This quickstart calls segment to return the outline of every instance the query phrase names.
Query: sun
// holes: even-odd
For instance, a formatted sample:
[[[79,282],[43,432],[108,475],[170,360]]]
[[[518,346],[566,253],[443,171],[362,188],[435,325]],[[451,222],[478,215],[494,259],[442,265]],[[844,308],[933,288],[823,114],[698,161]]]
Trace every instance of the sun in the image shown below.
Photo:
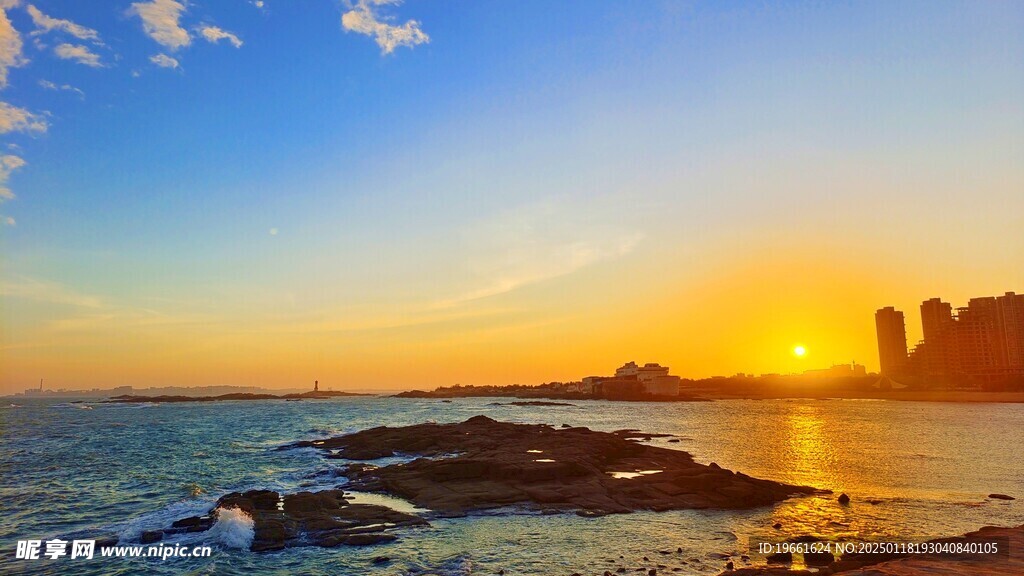
[[[803,345],[798,345],[793,348],[793,354],[798,357],[802,357],[806,355],[807,351]]]

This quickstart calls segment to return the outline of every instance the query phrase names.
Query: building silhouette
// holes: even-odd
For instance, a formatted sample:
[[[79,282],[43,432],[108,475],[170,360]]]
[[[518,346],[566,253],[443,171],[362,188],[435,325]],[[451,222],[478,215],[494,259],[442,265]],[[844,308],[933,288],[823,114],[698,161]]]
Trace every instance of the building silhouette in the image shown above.
[[[898,374],[905,368],[908,357],[907,343],[904,314],[891,306],[876,310],[875,317],[876,329],[879,352],[880,369],[881,375],[890,376]]]
[[[875,312],[881,372],[887,376],[919,377],[929,381],[957,384],[967,381],[994,382],[1024,378],[1024,295],[1007,292],[1002,296],[970,298],[967,306],[954,309],[950,303],[934,297],[921,303],[920,309],[923,338],[907,355],[905,329],[902,313],[889,306]]]

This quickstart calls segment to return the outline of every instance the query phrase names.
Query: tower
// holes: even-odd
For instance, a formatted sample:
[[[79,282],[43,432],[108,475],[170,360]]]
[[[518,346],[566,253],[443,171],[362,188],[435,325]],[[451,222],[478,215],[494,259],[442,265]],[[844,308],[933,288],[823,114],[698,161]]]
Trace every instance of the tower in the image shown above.
[[[904,314],[890,306],[877,310],[875,316],[877,339],[881,374],[889,376],[901,371],[907,361],[907,346]]]

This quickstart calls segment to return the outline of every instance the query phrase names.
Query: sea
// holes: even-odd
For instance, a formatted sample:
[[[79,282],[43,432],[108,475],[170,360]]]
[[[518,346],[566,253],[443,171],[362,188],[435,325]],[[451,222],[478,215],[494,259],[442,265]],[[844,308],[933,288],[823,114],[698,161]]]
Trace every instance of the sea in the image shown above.
[[[521,575],[603,574],[605,570],[657,568],[659,574],[718,574],[729,560],[737,567],[765,562],[755,544],[803,535],[850,541],[874,539],[909,541],[959,534],[987,525],[1024,525],[1024,404],[898,402],[879,400],[801,399],[658,403],[575,401],[566,406],[513,406],[509,399],[466,398],[450,401],[361,396],[325,400],[118,404],[18,398],[0,400],[0,574],[449,575],[490,574]],[[366,547],[300,547],[262,554],[247,551],[247,524],[230,518],[209,532],[167,538],[163,545],[209,545],[212,555],[202,558],[72,558],[15,559],[18,540],[83,539],[116,535],[122,544],[137,542],[142,531],[165,528],[177,519],[206,512],[217,499],[228,492],[263,488],[284,492],[333,488],[345,481],[337,469],[344,462],[327,460],[311,449],[276,450],[298,440],[325,438],[377,426],[460,421],[479,414],[506,421],[582,426],[604,431],[631,429],[674,435],[678,443],[655,437],[650,443],[691,453],[697,460],[763,478],[833,490],[832,494],[802,497],[751,510],[692,510],[635,513],[586,518],[571,514],[541,515],[512,510],[454,518],[430,517],[429,527],[397,530],[398,541]],[[362,500],[410,510],[410,503],[376,495],[356,495]],[[1013,502],[987,498],[992,492],[1017,496]],[[849,506],[836,502],[839,493],[849,494]]]

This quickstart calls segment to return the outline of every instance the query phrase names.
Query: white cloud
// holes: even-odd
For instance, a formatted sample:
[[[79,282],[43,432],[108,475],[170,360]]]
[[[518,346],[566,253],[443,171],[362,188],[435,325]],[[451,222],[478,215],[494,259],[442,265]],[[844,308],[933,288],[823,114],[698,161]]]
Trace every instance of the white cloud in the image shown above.
[[[33,34],[40,34],[50,32],[55,30],[64,32],[81,40],[99,41],[99,36],[97,31],[73,22],[69,20],[53,18],[43,13],[33,5],[28,5],[27,10],[31,18],[37,29]]]
[[[60,58],[66,60],[72,60],[91,67],[102,67],[99,55],[89,50],[89,48],[83,45],[74,45],[66,43],[62,43],[54,48],[54,53]]]
[[[358,0],[354,6],[342,15],[342,27],[346,30],[374,37],[376,43],[380,46],[383,53],[387,54],[393,52],[397,47],[404,46],[412,47],[419,44],[429,42],[429,36],[421,30],[419,21],[409,20],[401,25],[394,25],[390,23],[391,18],[378,14],[377,8],[384,5],[393,4],[398,5],[401,0]]]
[[[0,88],[6,88],[9,68],[23,65],[26,61],[22,56],[22,48],[23,44],[19,34],[10,21],[5,10],[18,4],[10,2],[0,3]]]
[[[34,132],[41,133],[47,131],[48,125],[44,117],[30,112],[22,108],[17,107],[4,102],[0,101],[0,134],[12,132]]]
[[[141,2],[133,3],[130,12],[139,16],[143,23],[144,31],[155,41],[171,50],[176,50],[191,43],[191,38],[187,31],[179,23],[182,14],[185,10],[185,5],[174,0],[152,0],[148,2]]]
[[[12,155],[2,155],[0,158],[0,202],[15,199],[15,194],[6,187],[6,183],[11,173],[27,163],[22,158]]]
[[[176,69],[180,67],[178,60],[165,54],[161,53],[150,57],[150,61],[160,67]]]
[[[270,228],[269,230],[269,234],[273,236],[274,236],[278,235],[278,231],[279,232],[277,228]]]
[[[215,26],[203,26],[199,29],[201,34],[209,43],[217,43],[219,40],[226,39],[236,48],[240,48],[243,43],[238,36],[232,33]]]
[[[16,220],[12,217],[4,217],[3,219],[3,223],[8,226],[16,226]]]
[[[82,98],[86,97],[83,91],[75,87],[68,84],[58,85],[48,80],[40,79],[38,82],[41,87],[48,90],[57,91],[66,91],[78,94]]]

